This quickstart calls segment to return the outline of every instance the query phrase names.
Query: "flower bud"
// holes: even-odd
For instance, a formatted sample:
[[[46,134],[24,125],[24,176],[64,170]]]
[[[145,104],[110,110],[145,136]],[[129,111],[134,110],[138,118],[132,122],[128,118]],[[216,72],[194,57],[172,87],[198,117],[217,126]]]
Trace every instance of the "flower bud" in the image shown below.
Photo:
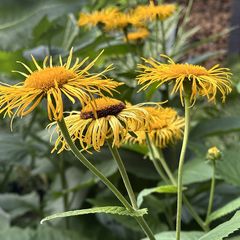
[[[219,149],[215,146],[210,148],[209,147],[207,154],[206,158],[208,159],[206,160],[213,161],[220,160],[222,156],[222,154]]]

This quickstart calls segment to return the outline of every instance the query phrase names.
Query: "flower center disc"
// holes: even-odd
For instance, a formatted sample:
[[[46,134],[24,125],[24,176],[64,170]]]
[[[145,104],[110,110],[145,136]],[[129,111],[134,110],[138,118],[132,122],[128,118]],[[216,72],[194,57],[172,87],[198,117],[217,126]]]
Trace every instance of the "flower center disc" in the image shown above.
[[[124,103],[116,99],[114,99],[106,97],[107,98],[100,98],[93,100],[84,107],[83,108],[80,114],[81,119],[88,119],[90,118],[95,119],[97,115],[97,118],[108,117],[106,116],[112,115],[116,116],[119,113],[126,107]],[[93,109],[95,109],[95,113],[94,111]]]
[[[197,66],[189,64],[173,64],[175,65],[171,65],[171,69],[174,74],[192,75],[197,76],[206,75],[210,74],[209,73],[205,68],[201,66]]]
[[[71,70],[65,69],[67,68],[60,66],[56,66],[58,67],[48,67],[44,69],[38,70],[34,72],[26,78],[24,85],[26,87],[38,89],[47,90],[51,88],[56,86],[60,87],[66,83],[71,79],[73,79],[77,77],[77,75]]]

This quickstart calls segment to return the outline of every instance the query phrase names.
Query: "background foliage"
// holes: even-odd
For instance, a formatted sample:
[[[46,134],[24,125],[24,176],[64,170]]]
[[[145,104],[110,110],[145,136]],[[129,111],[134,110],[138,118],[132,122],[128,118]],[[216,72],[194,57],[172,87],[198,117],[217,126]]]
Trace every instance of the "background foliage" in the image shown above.
[[[40,225],[40,220],[50,214],[67,210],[114,205],[119,205],[113,195],[68,152],[58,155],[50,153],[52,147],[49,141],[49,134],[45,128],[48,123],[44,106],[39,108],[31,116],[14,120],[14,131],[10,132],[9,119],[3,119],[0,124],[0,239],[10,240],[29,239],[61,240],[130,239],[139,239],[143,237],[136,223],[130,217],[101,214],[81,216],[57,220]],[[161,34],[153,35],[141,45],[124,43],[122,33],[106,35],[96,28],[90,29],[78,28],[76,22],[80,11],[90,11],[101,8],[109,4],[115,4],[115,1],[43,0],[36,1],[24,0],[0,0],[0,77],[2,82],[13,83],[23,79],[11,70],[21,70],[21,66],[16,61],[23,61],[29,64],[31,53],[40,61],[48,54],[56,55],[61,54],[66,55],[73,44],[75,55],[81,58],[88,56],[94,57],[103,49],[105,49],[98,66],[98,70],[107,64],[114,63],[115,69],[109,76],[126,83],[118,97],[134,103],[145,101],[162,101],[168,97],[168,89],[155,90],[151,89],[145,93],[138,93],[135,80],[136,72],[136,64],[140,62],[140,56],[159,58],[161,51]],[[211,228],[219,234],[218,239],[212,230],[206,236],[196,224],[185,207],[183,213],[183,239],[217,240],[229,236],[239,236],[239,232],[231,233],[239,228],[239,212],[233,214],[240,206],[239,194],[240,190],[240,147],[239,140],[240,122],[238,67],[235,60],[229,63],[235,73],[234,78],[234,91],[224,105],[219,104],[215,106],[199,100],[192,110],[192,122],[190,140],[184,172],[185,193],[199,214],[204,217],[207,206],[212,168],[205,161],[206,150],[213,145],[217,145],[225,155],[217,167],[217,185],[214,203],[214,212],[211,217]],[[176,196],[173,190],[167,193],[158,189],[162,182],[146,154],[146,149],[131,145],[123,147],[120,151],[125,163],[139,201],[143,207],[147,207],[151,216],[148,220],[154,232],[159,232],[158,239],[174,239],[174,214],[176,206]],[[189,56],[188,51],[202,44],[206,44],[229,32],[229,28],[196,42],[191,42],[191,38],[199,28],[188,29],[189,11],[179,6],[179,11],[165,23],[167,53],[177,61],[186,61],[196,64],[204,64],[207,59],[223,53],[225,51],[209,52],[195,56]],[[115,163],[107,150],[103,149],[100,153],[87,156],[90,160],[126,194]],[[164,154],[172,170],[176,170],[180,143],[164,150]],[[122,9],[148,1],[132,1],[121,0],[117,3]],[[177,98],[171,97],[166,105],[175,106],[181,114],[182,109]],[[222,223],[227,225],[227,231],[222,232],[217,225]],[[155,27],[150,25],[152,32]],[[80,108],[76,104],[75,109]]]

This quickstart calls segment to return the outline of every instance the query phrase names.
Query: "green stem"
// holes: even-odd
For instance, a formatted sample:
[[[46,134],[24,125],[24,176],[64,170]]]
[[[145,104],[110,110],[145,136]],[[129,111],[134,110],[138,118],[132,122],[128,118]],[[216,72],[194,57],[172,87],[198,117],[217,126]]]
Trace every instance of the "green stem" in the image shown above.
[[[165,33],[164,22],[160,20],[160,24],[162,37],[162,53],[166,55],[167,54],[166,43],[166,34]]]
[[[195,210],[191,204],[188,200],[187,198],[183,193],[183,201],[186,206],[187,207],[189,212],[190,212],[192,216],[202,229],[206,232],[210,231],[209,230],[208,226],[206,226],[201,218]]]
[[[209,199],[207,214],[205,222],[207,222],[208,219],[211,213],[213,204],[214,197],[215,187],[215,177],[216,165],[215,160],[211,161],[213,162],[213,172],[212,176],[211,185]]]
[[[68,211],[68,204],[69,200],[68,191],[66,191],[68,187],[68,185],[65,173],[64,159],[63,158],[61,154],[60,157],[59,170],[61,181],[63,192],[63,197],[64,211]],[[66,219],[66,225],[68,229],[69,227],[69,222],[67,218]]]
[[[169,182],[167,176],[166,178],[165,174],[162,169],[159,165],[159,164],[155,156],[153,147],[151,143],[151,141],[149,137],[148,133],[146,133],[146,142],[150,153],[150,157],[153,162],[154,166],[157,171],[159,175],[162,179],[163,181],[167,183]]]
[[[124,165],[118,150],[114,145],[113,147],[111,141],[107,141],[108,146],[113,157],[117,163],[119,171],[121,175],[129,197],[134,210],[137,210],[138,208],[136,198],[134,193]],[[140,217],[137,219],[138,221],[143,230],[150,240],[155,240],[154,234],[152,232],[148,225],[145,221],[143,217]]]
[[[188,209],[192,216],[199,225],[204,231],[208,231],[209,230],[207,226],[205,225],[203,220],[200,217],[188,200],[186,196],[183,193],[183,201],[186,206]],[[163,155],[162,151],[155,148],[156,151],[155,152],[157,158],[160,162],[162,166],[168,177],[173,185],[177,185],[177,183],[170,169],[167,164]],[[164,181],[167,183],[169,182]],[[153,145],[152,147],[154,147]]]
[[[82,164],[86,167],[96,176],[101,179],[101,180],[115,195],[119,200],[128,210],[132,210],[132,207],[124,197],[110,181],[93,165],[88,161],[85,157],[78,149],[73,142],[70,136],[65,123],[64,119],[61,119],[63,120],[57,122],[60,129],[69,147],[76,157],[80,160]]]
[[[133,191],[131,184],[129,179],[125,168],[123,162],[117,149],[114,145],[113,147],[110,141],[107,141],[108,146],[111,153],[113,157],[117,163],[119,171],[123,180],[125,186],[129,197],[132,205],[135,210],[138,209],[138,208],[134,192]]]
[[[158,158],[160,162],[168,177],[173,185],[177,185],[176,181],[172,173],[165,160],[163,155],[162,151],[157,149]]]
[[[183,189],[182,182],[183,172],[183,168],[185,156],[186,151],[187,147],[189,133],[190,117],[190,99],[188,94],[184,96],[185,116],[185,125],[183,141],[182,147],[180,155],[178,171],[178,176],[177,203],[177,209],[176,228],[176,240],[180,240],[181,228],[181,224],[182,206],[182,198],[183,192],[182,194]]]
[[[61,119],[63,120],[57,122],[66,142],[71,150],[74,154],[81,162],[84,166],[88,168],[94,175],[101,179],[102,182],[110,189],[123,205],[124,206],[129,210],[133,210],[134,212],[134,209],[124,197],[118,190],[101,172],[85,158],[85,157],[78,149],[73,142],[70,136],[65,123],[64,119]],[[143,217],[137,217],[135,218],[145,233],[147,237],[151,240],[155,240],[155,238],[149,227],[145,221]]]

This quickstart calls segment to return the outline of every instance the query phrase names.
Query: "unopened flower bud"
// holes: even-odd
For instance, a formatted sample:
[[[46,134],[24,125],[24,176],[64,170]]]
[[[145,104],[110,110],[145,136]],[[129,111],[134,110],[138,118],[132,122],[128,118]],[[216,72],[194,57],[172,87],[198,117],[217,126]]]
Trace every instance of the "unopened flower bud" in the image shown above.
[[[219,149],[215,146],[210,148],[209,147],[207,154],[206,158],[208,159],[206,160],[213,161],[220,160],[222,156],[222,154]]]

